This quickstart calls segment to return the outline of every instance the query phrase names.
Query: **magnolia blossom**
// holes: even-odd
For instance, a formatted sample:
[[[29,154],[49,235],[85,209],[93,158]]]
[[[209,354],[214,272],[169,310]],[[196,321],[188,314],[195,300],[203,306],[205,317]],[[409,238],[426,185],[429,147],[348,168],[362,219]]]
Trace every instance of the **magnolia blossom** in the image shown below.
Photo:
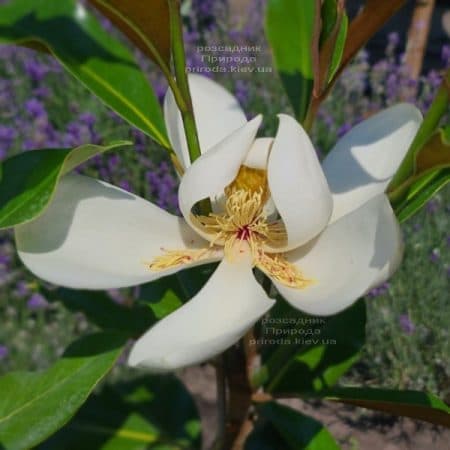
[[[200,292],[183,306],[156,324],[138,340],[131,352],[128,363],[158,371],[171,370],[206,360],[235,343],[274,304],[254,277],[254,270],[259,269],[269,277],[281,295],[294,307],[313,315],[330,315],[344,309],[374,286],[385,281],[398,266],[403,251],[399,226],[384,191],[405,154],[421,122],[421,114],[412,105],[400,104],[381,112],[355,127],[338,142],[321,165],[308,135],[294,119],[286,115],[279,115],[279,127],[275,138],[255,138],[261,123],[261,115],[248,122],[235,98],[218,84],[200,76],[191,76],[190,80],[202,156],[190,164],[181,117],[170,91],[166,96],[164,107],[166,124],[171,143],[185,169],[179,188],[179,203],[183,218],[172,215],[139,197],[99,180],[74,174],[64,176],[50,205],[40,217],[15,229],[18,252],[25,265],[41,279],[72,288],[95,289],[121,288],[148,282],[194,266],[219,261],[218,267]],[[203,214],[198,202],[210,198],[213,212]]]

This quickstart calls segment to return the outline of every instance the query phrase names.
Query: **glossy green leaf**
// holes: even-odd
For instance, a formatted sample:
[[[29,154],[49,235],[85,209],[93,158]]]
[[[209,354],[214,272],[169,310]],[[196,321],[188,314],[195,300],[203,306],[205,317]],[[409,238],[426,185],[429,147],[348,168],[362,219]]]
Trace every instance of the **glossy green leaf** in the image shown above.
[[[448,183],[450,182],[450,168],[445,169],[439,169],[431,172],[423,176],[412,185],[405,200],[401,203],[393,207],[399,221],[404,222],[417,212],[441,189]]]
[[[284,324],[265,329],[271,334],[283,337],[284,341],[277,345],[272,352],[263,352],[263,360],[261,369],[255,375],[253,381],[256,385],[265,385],[267,390],[272,393],[307,392],[319,392],[333,386],[339,379],[359,358],[361,350],[364,344],[365,336],[366,309],[364,301],[360,300],[348,309],[332,317],[314,317],[303,315],[281,301],[271,314],[272,319],[284,321]],[[349,323],[353,324],[351,328],[347,327]]]
[[[284,449],[301,450],[339,450],[340,448],[328,430],[319,422],[314,419],[288,407],[274,402],[267,402],[258,407],[258,411],[262,417],[271,423],[283,440],[285,447],[279,447]]]
[[[133,304],[129,306],[119,304],[114,301],[106,294],[102,292],[73,290],[69,289],[61,288],[54,291],[50,291],[46,293],[46,298],[52,301],[60,301],[69,310],[75,312],[82,312],[89,321],[104,330],[114,331],[122,333],[130,337],[136,337],[143,333],[158,320],[147,306],[140,304]]]
[[[375,410],[382,411],[390,414],[418,419],[436,424],[445,426],[450,428],[450,408],[442,401],[430,393],[414,391],[404,391],[376,388],[342,387],[344,388],[336,388],[324,394],[324,398],[331,400]]]
[[[40,0],[16,0],[0,7],[0,43],[23,45],[33,43],[46,48],[59,60],[66,69],[104,102],[126,120],[153,138],[163,146],[169,147],[160,105],[148,81],[136,63],[130,51],[109,33],[103,29],[91,13],[80,3],[75,0],[60,0],[56,1]]]
[[[68,425],[41,446],[38,450],[136,450],[159,449],[176,450],[200,448],[200,422],[194,402],[184,386],[173,376],[166,375],[162,377],[148,376],[132,381],[105,387],[99,394],[92,396]]]
[[[304,120],[309,106],[313,88],[313,57],[312,53],[317,4],[316,0],[305,0],[294,2],[290,0],[269,0],[267,4],[266,21],[266,33],[273,52],[274,62],[294,111],[296,117],[300,122]]]
[[[50,202],[60,177],[97,154],[126,145],[132,144],[123,140],[107,146],[85,145],[72,149],[46,149],[34,150],[18,154],[2,162],[0,166],[0,229],[18,225],[34,219],[42,213]]]
[[[153,0],[149,3],[138,0],[128,0],[125,2],[122,0],[90,0],[88,1],[103,13],[113,23],[145,54],[161,66],[170,67],[170,30],[169,9],[167,0]]]
[[[33,373],[29,372],[14,372],[0,378],[0,448],[7,450],[28,450],[47,438],[65,424],[75,413],[86,400],[90,393],[98,383],[112,367],[121,353],[125,340],[123,336],[110,333],[102,333],[93,335],[83,338],[71,345],[61,359],[50,368],[42,372]]]

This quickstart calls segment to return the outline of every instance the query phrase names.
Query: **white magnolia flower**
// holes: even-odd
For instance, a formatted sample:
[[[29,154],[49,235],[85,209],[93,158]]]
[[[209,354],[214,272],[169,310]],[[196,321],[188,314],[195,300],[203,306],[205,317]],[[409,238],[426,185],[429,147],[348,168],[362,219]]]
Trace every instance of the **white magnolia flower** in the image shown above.
[[[32,222],[16,227],[15,234],[20,258],[35,275],[53,283],[73,288],[96,289],[118,288],[145,283],[187,268],[215,261],[222,261],[202,290],[191,300],[154,326],[138,340],[131,352],[129,364],[159,371],[170,370],[206,360],[234,344],[274,303],[254,278],[254,266],[267,274],[283,297],[294,307],[314,315],[329,315],[344,309],[374,286],[386,280],[398,266],[402,251],[399,227],[384,191],[403,158],[421,122],[421,115],[413,106],[399,104],[372,117],[354,128],[339,141],[321,166],[308,136],[299,124],[287,115],[279,115],[279,131],[274,139],[255,138],[262,117],[247,121],[235,98],[212,80],[192,75],[190,81],[201,146],[204,154],[190,166],[180,113],[170,92],[165,99],[165,119],[172,145],[186,169],[179,188],[179,203],[184,219],[171,215],[145,200],[99,180],[74,174],[65,176],[45,213]],[[197,214],[195,205],[204,198],[212,198],[214,212],[205,217]]]

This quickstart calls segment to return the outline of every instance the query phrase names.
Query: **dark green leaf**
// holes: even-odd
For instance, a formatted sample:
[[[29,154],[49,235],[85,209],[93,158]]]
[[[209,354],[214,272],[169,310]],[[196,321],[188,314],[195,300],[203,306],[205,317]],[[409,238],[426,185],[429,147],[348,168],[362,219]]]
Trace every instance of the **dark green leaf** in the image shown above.
[[[246,440],[244,450],[286,450],[286,445],[282,437],[271,423],[267,421],[260,421],[256,423],[254,428]]]
[[[340,448],[328,430],[319,422],[312,418],[290,408],[273,402],[267,402],[258,407],[258,411],[262,417],[270,422],[280,435],[286,444],[286,448],[294,450],[338,450]]]
[[[284,321],[284,325],[275,326],[275,330],[269,330],[268,326],[274,328],[272,324],[265,326],[269,334],[276,334],[278,338],[283,337],[284,342],[276,346],[273,351],[263,352],[263,361],[262,368],[254,377],[254,384],[259,385],[264,384],[268,391],[275,393],[322,391],[334,385],[343,374],[358,360],[365,338],[366,307],[364,301],[360,300],[348,309],[334,316],[326,318],[303,315],[280,301],[268,320],[274,319]],[[347,327],[350,322],[352,327]]]
[[[145,76],[137,65],[130,51],[100,26],[96,19],[85,8],[82,4],[73,0],[50,1],[46,0],[16,0],[0,7],[0,43],[25,45],[34,44],[46,48],[53,53],[66,69],[104,102],[126,120],[153,138],[163,146],[169,147],[164,122],[158,101]]]
[[[170,28],[168,0],[152,0],[150,4],[141,0],[128,0],[125,2],[122,0],[88,0],[120,29],[124,32],[137,47],[145,54],[161,66],[170,67]]]
[[[15,450],[28,449],[41,442],[65,424],[75,413],[84,402],[97,384],[111,368],[121,353],[125,340],[123,336],[110,333],[94,334],[84,338],[71,345],[62,358],[55,364],[43,372],[34,373],[24,372],[15,372],[0,378],[0,448],[7,450]]]
[[[273,52],[274,62],[297,118],[301,123],[304,119],[309,106],[313,88],[313,57],[312,53],[317,4],[316,0],[305,0],[294,2],[290,0],[269,0],[267,5],[266,22],[266,33]]]
[[[375,388],[342,387],[344,388],[336,388],[324,394],[324,398],[331,400],[375,410],[382,411],[391,414],[409,417],[422,420],[436,424],[445,426],[450,428],[450,408],[443,402],[433,395],[428,393],[415,391],[403,391]]]
[[[92,396],[69,424],[48,441],[39,447],[40,450],[77,450],[81,449],[92,450],[133,450],[160,449],[175,450],[200,448],[200,422],[194,402],[185,388],[174,376],[166,376],[162,377],[150,376],[130,382],[107,386],[99,394]]]
[[[115,303],[108,295],[102,292],[73,290],[61,288],[56,291],[47,293],[46,298],[53,300],[61,301],[68,310],[75,312],[82,312],[90,322],[105,330],[116,331],[123,333],[130,337],[135,337],[145,332],[148,328],[156,322],[156,318],[149,308],[143,305],[135,304],[129,307]]]
[[[86,145],[73,149],[46,149],[34,150],[18,154],[2,162],[0,166],[0,229],[16,226],[36,218],[45,210],[53,195],[60,177],[97,154],[126,145],[130,145],[130,142],[120,141],[107,146]]]

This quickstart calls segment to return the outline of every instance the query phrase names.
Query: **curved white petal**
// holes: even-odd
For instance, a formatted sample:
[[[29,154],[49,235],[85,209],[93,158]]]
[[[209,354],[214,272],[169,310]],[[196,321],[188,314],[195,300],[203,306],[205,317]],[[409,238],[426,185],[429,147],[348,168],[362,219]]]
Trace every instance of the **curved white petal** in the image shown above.
[[[306,133],[296,120],[289,116],[280,114],[279,116],[280,122],[278,131],[271,150],[268,162],[268,180],[272,198],[286,228],[288,236],[287,246],[283,250],[295,248],[307,242],[319,234],[327,224],[332,212],[332,199],[327,183],[311,141]]]
[[[200,144],[202,153],[207,151],[234,131],[244,125],[247,121],[245,114],[234,96],[220,85],[208,78],[195,74],[190,74],[188,78]],[[181,116],[172,92],[169,88],[165,97],[164,104],[165,121],[171,143],[182,164],[187,168],[190,164],[189,154]]]
[[[286,255],[302,272],[305,277],[314,280],[314,284],[303,289],[293,289],[275,282],[277,289],[293,306],[310,314],[319,315],[331,315],[348,307],[376,283],[383,281],[397,266],[402,247],[399,226],[386,196],[382,194],[371,199],[358,209],[348,214],[328,227],[316,240]]]
[[[223,260],[207,283],[197,295],[182,307],[158,323],[140,338],[132,349],[129,359],[129,365],[148,368],[156,372],[168,371],[202,362],[222,352],[237,342],[252,325],[273,306],[274,301],[268,298],[261,286],[257,283],[253,275],[251,259],[248,255],[238,262],[233,263]]]
[[[357,208],[371,198],[385,191],[392,177],[396,172],[420,126],[422,119],[420,111],[414,106],[407,104],[398,104],[372,116],[356,126],[339,140],[323,162],[323,168],[333,195],[334,209],[331,221],[337,220],[344,215]]]
[[[209,244],[193,232],[183,220],[164,211],[143,199],[104,182],[80,175],[71,174],[64,176],[61,180],[54,198],[44,213],[35,220],[15,228],[15,234],[19,256],[25,265],[37,276],[52,283],[73,288],[99,289],[118,288],[144,283],[172,273],[188,265],[161,272],[150,271],[145,264],[163,253],[163,249],[176,250],[206,247]],[[211,258],[202,262],[210,262]]]
[[[181,181],[179,188],[179,203],[180,209],[187,222],[199,233],[208,239],[208,235],[203,234],[201,230],[197,229],[191,219],[191,209],[198,202],[203,199],[217,196],[223,193],[224,188],[234,180],[254,141],[256,134],[261,123],[262,117],[258,116],[230,135],[199,158],[187,169]]]
[[[243,164],[251,168],[263,170],[267,170],[267,166],[269,154],[274,140],[273,138],[257,138],[253,143],[250,149]]]

